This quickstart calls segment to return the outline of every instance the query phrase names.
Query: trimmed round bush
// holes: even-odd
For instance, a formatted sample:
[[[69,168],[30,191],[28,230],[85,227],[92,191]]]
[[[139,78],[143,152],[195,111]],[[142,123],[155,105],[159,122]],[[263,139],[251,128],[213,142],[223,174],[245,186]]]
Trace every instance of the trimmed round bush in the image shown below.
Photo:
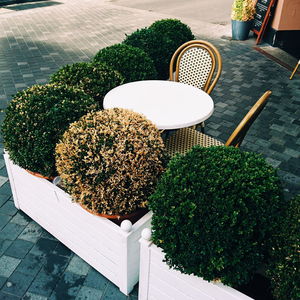
[[[158,130],[152,123],[139,114],[123,109],[114,108],[88,114],[72,124],[64,134],[62,139],[56,148],[57,169],[67,190],[71,195],[73,200],[79,203],[92,212],[109,215],[125,215],[147,206],[148,196],[153,192],[158,178],[163,173],[165,157],[164,146]]]
[[[55,166],[55,146],[70,123],[78,119],[89,111],[96,108],[95,100],[80,90],[65,86],[57,86],[50,83],[45,85],[35,85],[25,90],[18,92],[7,107],[6,114],[2,127],[2,132],[4,140],[4,146],[13,162],[24,168],[41,174],[47,177],[53,176],[57,174]]]
[[[169,65],[172,56],[179,46],[188,41],[195,39],[195,38],[190,29],[187,25],[176,19],[164,19],[154,22],[151,26],[147,28],[140,29],[127,36],[123,43],[143,49],[152,59],[158,74],[158,79],[167,79],[169,76]]]
[[[144,51],[138,48],[123,44],[115,44],[115,45],[107,47],[101,50],[95,55],[94,60],[96,62],[102,62],[106,64],[116,70],[120,72],[124,77],[126,83],[141,80],[148,80],[157,78],[157,73],[152,60]]]
[[[103,107],[103,99],[106,94],[112,89],[117,86],[121,85],[125,81],[122,75],[118,72],[114,70],[108,66],[104,64],[98,63],[94,63],[81,62],[70,65],[66,65],[64,66],[51,76],[50,81],[52,83],[64,84],[77,87],[83,90],[87,94],[94,98],[96,102],[98,102],[101,108]]]
[[[275,299],[282,300],[300,300],[300,272],[299,274],[300,266],[300,195],[296,195],[291,201],[283,219],[280,223],[280,229],[275,234],[275,242],[271,252],[270,264],[267,270],[267,275],[271,280],[272,292]]]
[[[275,169],[268,165],[258,154],[245,152],[233,147],[213,147],[207,148],[195,147],[184,156],[176,156],[171,159],[166,170],[158,184],[155,193],[150,197],[149,206],[153,211],[152,226],[154,243],[163,249],[168,265],[184,273],[200,276],[209,281],[216,280],[221,280],[224,284],[236,286],[248,282],[253,274],[264,261],[266,252],[269,247],[270,236],[274,233],[283,202],[280,183]]]

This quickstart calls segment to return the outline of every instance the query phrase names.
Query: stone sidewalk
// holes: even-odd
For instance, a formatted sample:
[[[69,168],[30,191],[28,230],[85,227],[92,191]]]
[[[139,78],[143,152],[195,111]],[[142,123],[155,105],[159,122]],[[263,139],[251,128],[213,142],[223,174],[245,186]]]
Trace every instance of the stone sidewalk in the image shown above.
[[[67,0],[63,1],[49,1],[21,4],[0,8],[0,105],[1,111],[6,108],[11,98],[16,92],[34,84],[42,84],[48,81],[49,75],[65,64],[90,60],[100,48],[120,42],[129,34],[135,30],[149,25],[156,20],[171,16],[117,6],[101,0]],[[223,59],[223,73],[212,95],[215,102],[215,110],[213,115],[206,123],[206,133],[225,141],[244,115],[265,90],[270,89],[273,93],[265,109],[247,134],[242,149],[262,153],[274,167],[278,167],[285,189],[286,196],[290,197],[300,192],[300,129],[300,79],[297,75],[293,80],[289,80],[290,72],[262,55],[253,49],[254,43],[253,38],[245,42],[230,41],[228,27],[204,23],[196,20],[185,19],[181,21],[189,25],[197,38],[211,41],[219,50]],[[15,209],[3,159],[1,157],[0,162],[0,299],[102,299],[137,299],[137,288],[127,297],[120,293],[116,287],[23,213]],[[3,121],[4,111],[0,115]]]

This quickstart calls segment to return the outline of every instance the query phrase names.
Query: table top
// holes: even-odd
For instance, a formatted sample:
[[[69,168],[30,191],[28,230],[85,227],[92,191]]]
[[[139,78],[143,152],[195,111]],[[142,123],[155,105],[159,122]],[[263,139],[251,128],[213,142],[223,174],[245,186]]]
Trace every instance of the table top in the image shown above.
[[[192,86],[182,83],[170,81],[156,80],[146,80],[127,83],[117,87],[108,92],[104,98],[103,105],[105,109],[117,107],[129,109],[142,114],[148,119],[152,121],[158,128],[162,130],[183,128],[198,124],[210,117],[213,112],[214,106],[213,101],[209,95],[203,91]]]

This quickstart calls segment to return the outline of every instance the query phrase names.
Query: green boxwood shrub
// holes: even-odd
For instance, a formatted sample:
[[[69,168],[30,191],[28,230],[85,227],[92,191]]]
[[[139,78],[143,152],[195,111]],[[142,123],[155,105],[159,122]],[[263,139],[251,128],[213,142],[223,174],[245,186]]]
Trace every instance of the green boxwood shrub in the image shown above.
[[[187,25],[176,19],[164,19],[154,22],[151,26],[147,28],[140,29],[127,36],[123,43],[143,49],[153,60],[158,74],[158,79],[167,79],[169,76],[169,64],[172,56],[179,46],[188,41],[195,39],[195,38],[190,29]]]
[[[117,86],[121,85],[125,81],[122,75],[118,72],[114,70],[110,67],[104,64],[100,63],[94,63],[81,62],[70,65],[65,65],[50,77],[50,83],[64,84],[77,87],[83,90],[87,94],[91,96],[99,103],[100,107],[104,106],[103,105],[103,99],[106,94],[112,89]]]
[[[107,47],[101,50],[95,55],[94,60],[96,62],[101,62],[106,64],[116,70],[120,72],[125,78],[125,82],[129,82],[141,80],[148,80],[157,78],[157,73],[152,60],[144,51],[138,48],[123,44],[115,44],[115,45]]]
[[[147,206],[148,196],[152,193],[157,182],[165,167],[165,155],[163,142],[156,126],[141,115],[131,111],[115,108],[87,114],[78,121],[73,123],[64,134],[62,139],[56,148],[57,169],[67,190],[71,195],[73,200],[78,202],[92,212],[109,215],[125,215]]]
[[[36,85],[22,91],[18,92],[7,107],[6,114],[2,127],[2,132],[4,140],[4,146],[13,162],[24,168],[41,174],[47,177],[56,176],[55,160],[54,153],[56,144],[71,122],[75,121],[88,112],[96,108],[96,104],[93,98],[92,98],[80,90],[65,86],[57,86],[53,84],[47,84],[45,85]]]
[[[300,219],[300,194],[292,199],[286,212],[282,222],[280,222],[280,230],[276,232],[274,238],[275,242],[271,252],[270,264],[267,270],[267,274],[271,281],[273,296],[279,300],[300,300]]]
[[[247,282],[264,261],[266,251],[270,248],[269,239],[274,232],[281,210],[283,203],[280,183],[275,169],[266,164],[265,160],[255,153],[243,152],[236,148],[230,147],[213,147],[207,148],[195,147],[184,156],[176,156],[170,160],[167,168],[149,201],[150,207],[153,211],[152,227],[154,243],[161,247],[166,255],[166,262],[172,267],[188,274],[194,274],[208,280],[221,280],[224,284],[236,286]]]

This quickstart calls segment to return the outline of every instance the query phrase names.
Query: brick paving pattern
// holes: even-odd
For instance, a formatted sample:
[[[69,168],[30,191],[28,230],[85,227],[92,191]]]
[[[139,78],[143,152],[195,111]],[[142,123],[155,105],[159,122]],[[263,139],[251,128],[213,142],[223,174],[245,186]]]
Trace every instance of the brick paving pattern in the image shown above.
[[[46,83],[52,73],[65,64],[90,60],[100,48],[120,42],[130,33],[137,29],[150,25],[153,21],[167,17],[159,14],[116,6],[95,0],[77,1],[57,1],[26,3],[0,8],[0,110],[5,109],[11,98],[16,92],[32,85]],[[243,149],[262,153],[271,165],[278,168],[284,185],[286,197],[291,197],[300,191],[300,165],[299,161],[300,137],[300,76],[295,76],[293,80],[289,80],[290,72],[255,51],[252,42],[237,42],[224,38],[216,37],[217,26],[191,21],[190,25],[197,38],[209,40],[218,48],[222,56],[224,66],[222,75],[212,95],[215,102],[215,110],[212,116],[206,123],[206,132],[224,142],[244,115],[265,90],[271,89],[273,93],[265,109],[250,129],[242,146]],[[116,287],[23,213],[14,206],[3,157],[0,161],[0,299],[92,299],[137,299],[137,286],[127,298]],[[4,111],[0,112],[0,120],[3,121]]]

